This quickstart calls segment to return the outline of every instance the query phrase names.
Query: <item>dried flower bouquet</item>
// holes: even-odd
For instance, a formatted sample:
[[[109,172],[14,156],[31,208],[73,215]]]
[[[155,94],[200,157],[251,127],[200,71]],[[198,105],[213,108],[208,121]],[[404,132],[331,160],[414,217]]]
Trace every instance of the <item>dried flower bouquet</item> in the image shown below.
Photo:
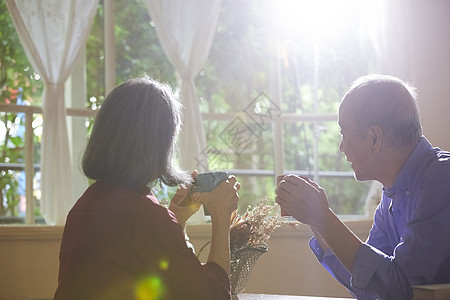
[[[270,237],[270,233],[274,231],[282,223],[277,219],[278,204],[268,205],[267,203],[269,199],[267,197],[263,197],[260,204],[251,209],[249,207],[243,216],[241,216],[237,213],[234,214],[231,221],[230,232],[230,248],[231,252],[236,251],[244,247],[253,246],[266,246]]]
[[[264,253],[268,251],[268,241],[270,237],[270,233],[280,226],[277,212],[279,208],[277,204],[269,205],[267,203],[269,199],[264,197],[259,205],[252,209],[248,209],[242,217],[237,213],[232,216],[230,231],[231,273],[230,278],[232,289],[232,294],[236,295],[244,291],[246,285],[253,267],[259,257]]]

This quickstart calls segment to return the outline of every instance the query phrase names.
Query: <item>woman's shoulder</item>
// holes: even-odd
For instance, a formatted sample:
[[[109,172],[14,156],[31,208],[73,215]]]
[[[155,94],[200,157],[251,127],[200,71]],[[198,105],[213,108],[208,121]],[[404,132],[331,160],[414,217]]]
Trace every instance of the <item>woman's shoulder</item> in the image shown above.
[[[164,208],[159,205],[159,201],[157,199],[152,193],[148,194],[143,194],[123,185],[113,183],[109,183],[97,181],[90,186],[79,199],[73,209],[91,209],[115,211],[115,212],[123,214],[139,214],[143,211],[147,212],[152,211],[159,213],[163,212]]]
[[[146,223],[150,222],[160,224],[178,223],[177,222],[175,215],[168,209],[160,205],[159,201],[153,193],[147,195],[143,195],[139,202],[138,202],[136,222],[142,223]]]

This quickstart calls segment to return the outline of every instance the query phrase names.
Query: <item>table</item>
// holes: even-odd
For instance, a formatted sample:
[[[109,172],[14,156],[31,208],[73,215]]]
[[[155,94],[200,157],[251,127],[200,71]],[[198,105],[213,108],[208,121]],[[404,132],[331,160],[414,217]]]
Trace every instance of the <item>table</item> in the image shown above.
[[[237,297],[233,296],[233,300],[287,300],[348,300],[352,298],[339,298],[327,297],[305,296],[284,295],[266,294],[252,294],[242,293],[244,294],[239,294]]]

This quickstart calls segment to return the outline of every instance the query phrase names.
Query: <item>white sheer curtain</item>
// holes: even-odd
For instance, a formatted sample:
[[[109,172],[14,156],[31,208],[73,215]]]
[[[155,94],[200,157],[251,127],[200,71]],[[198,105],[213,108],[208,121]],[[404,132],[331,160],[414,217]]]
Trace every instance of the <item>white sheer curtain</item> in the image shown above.
[[[81,48],[85,46],[98,5],[98,0],[6,0],[7,6],[25,51],[34,68],[40,75],[45,83],[43,97],[43,114],[44,120],[42,140],[41,169],[42,210],[48,224],[63,225],[68,211],[76,201],[72,198],[71,165],[66,120],[66,110],[64,98],[64,84],[70,73]]]
[[[381,73],[397,76],[406,81],[414,82],[416,69],[413,57],[413,39],[414,33],[413,28],[413,21],[411,6],[411,1],[407,0],[398,0],[394,1],[384,0],[379,3],[381,10],[381,17],[382,23],[380,27],[382,34],[382,54],[380,58],[380,65]]]
[[[377,54],[377,68],[376,72],[400,77],[403,80],[410,81],[414,79],[415,71],[414,59],[412,59],[413,39],[413,20],[411,12],[411,1],[407,0],[383,0],[377,1],[365,0],[359,2],[362,8],[360,17],[365,25],[359,28],[362,35],[368,35]]]
[[[197,167],[196,162],[202,150],[206,149],[206,143],[194,80],[206,60],[216,30],[220,9],[221,0],[172,0],[168,1],[162,0],[146,0],[147,8],[154,22],[157,35],[167,56],[181,77],[181,93],[184,106],[182,131],[180,135],[181,164],[184,169],[191,171]]]

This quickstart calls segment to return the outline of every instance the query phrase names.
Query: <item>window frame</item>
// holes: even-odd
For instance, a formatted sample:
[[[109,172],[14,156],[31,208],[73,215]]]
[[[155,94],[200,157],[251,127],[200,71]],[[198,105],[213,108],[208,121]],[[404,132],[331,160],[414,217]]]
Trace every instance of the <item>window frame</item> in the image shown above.
[[[271,176],[276,182],[276,176],[288,173],[293,173],[306,176],[312,176],[312,179],[319,183],[321,177],[334,177],[353,178],[353,172],[323,171],[318,169],[320,156],[318,150],[318,137],[314,137],[312,164],[314,168],[312,173],[302,170],[287,170],[285,167],[285,159],[283,131],[283,125],[288,123],[311,122],[316,126],[318,122],[337,122],[337,113],[307,113],[303,114],[283,113],[270,119],[273,126],[272,135],[272,140],[274,143],[273,152],[274,170],[242,169],[231,169],[225,170],[232,174],[248,176],[264,177]],[[26,176],[26,192],[27,204],[25,222],[27,224],[35,224],[33,190],[33,178],[35,170],[39,168],[39,164],[33,164],[33,133],[31,122],[35,113],[42,113],[41,107],[31,106],[26,106],[14,108],[10,105],[0,105],[0,111],[16,110],[26,114],[26,137],[25,141],[26,149],[25,162],[23,166]],[[105,33],[104,37],[105,65],[105,91],[108,92],[114,87],[116,79],[116,64],[114,30],[114,5],[113,1],[104,1],[104,29]],[[275,29],[274,45],[275,57],[270,58],[278,73],[272,78],[270,83],[272,88],[276,95],[273,99],[277,105],[281,106],[282,98],[281,77],[279,53],[280,49],[277,32]],[[235,116],[235,114],[229,113],[202,113],[203,120],[216,120],[231,121]],[[67,108],[67,112],[66,116],[74,116],[95,117],[96,111],[90,109],[72,108]],[[79,80],[78,85],[82,84],[86,87],[86,77],[83,68],[75,68],[73,75]],[[87,62],[83,62],[84,67]]]

